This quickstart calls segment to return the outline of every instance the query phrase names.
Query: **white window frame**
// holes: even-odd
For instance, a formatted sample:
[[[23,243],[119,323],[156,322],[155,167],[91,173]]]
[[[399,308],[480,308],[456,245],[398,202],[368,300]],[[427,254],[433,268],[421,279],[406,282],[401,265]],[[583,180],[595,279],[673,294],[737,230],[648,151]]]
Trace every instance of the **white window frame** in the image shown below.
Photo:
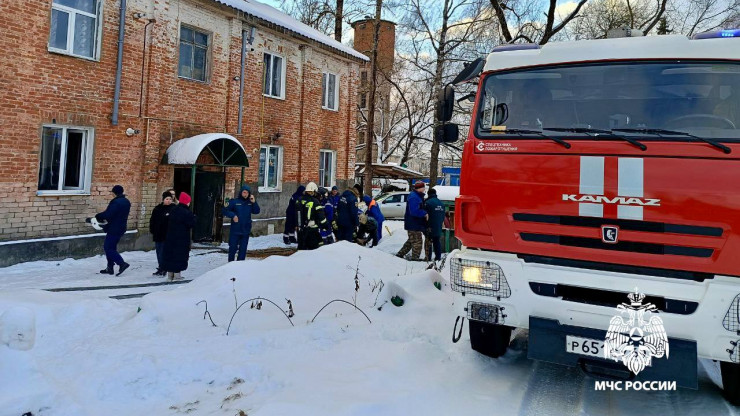
[[[262,84],[261,88],[263,92],[263,96],[285,100],[286,82],[286,58],[282,55],[271,52],[263,51],[263,57],[262,61],[263,65]],[[272,91],[272,82],[269,83],[270,89],[269,93],[265,91],[265,81],[267,78],[267,68],[264,67],[264,60],[265,56],[270,56],[270,60],[269,67],[271,71],[273,64],[273,59],[276,57],[281,59],[281,85],[279,94],[274,94],[274,91]]]
[[[319,156],[319,186],[330,187],[336,185],[336,168],[337,164],[336,151],[328,149],[320,149]],[[324,177],[321,166],[322,166],[323,156],[326,153],[330,153],[332,158],[331,162],[331,166],[330,183],[328,184],[323,183],[323,179]]]
[[[49,124],[43,124],[41,131],[41,143],[39,149],[39,154],[37,178],[37,188],[38,186],[38,177],[40,173],[41,165],[41,159],[43,151],[44,129],[62,129],[62,143],[60,157],[59,187],[55,190],[37,190],[37,196],[64,195],[90,195],[92,173],[94,154],[94,128],[90,127]],[[63,186],[66,169],[67,138],[69,130],[80,130],[86,133],[85,153],[80,170],[82,176],[81,187],[65,189]]]
[[[212,45],[213,33],[188,24],[181,24],[178,30],[177,56],[178,54],[177,74],[178,78],[186,80],[204,83],[210,83],[211,67],[211,61]],[[195,78],[180,75],[180,46],[182,41],[181,34],[182,27],[183,27],[207,36],[206,54],[205,58],[204,79],[202,80]],[[197,47],[194,42],[192,44],[193,48]],[[194,55],[192,58],[194,63]]]
[[[96,14],[92,14],[81,10],[72,8],[64,5],[52,2],[49,18],[50,25],[49,28],[49,37],[47,43],[47,50],[51,52],[72,56],[83,59],[94,61],[99,61],[101,53],[102,19],[103,0],[95,0],[96,8]],[[74,41],[75,19],[77,14],[87,16],[95,19],[95,39],[94,52],[92,57],[88,57],[83,55],[74,54]],[[54,8],[55,9],[69,14],[67,33],[67,45],[66,49],[55,48],[51,46],[51,28]]]
[[[260,154],[262,149],[266,149],[266,156],[265,161],[267,161],[269,156],[269,151],[272,147],[278,149],[278,159],[276,187],[268,187],[262,185],[267,184],[267,180],[269,173],[269,169],[265,165],[264,176],[261,178],[258,177],[258,191],[261,193],[266,192],[282,192],[282,186],[283,162],[284,157],[283,154],[284,150],[282,146],[264,144],[260,146]],[[258,175],[259,177],[259,165],[258,167]],[[258,164],[259,162],[259,153],[258,155]]]
[[[338,112],[339,110],[339,93],[340,77],[338,74],[330,72],[322,72],[322,109]],[[329,82],[330,76],[334,76],[334,108],[328,106],[329,100]]]

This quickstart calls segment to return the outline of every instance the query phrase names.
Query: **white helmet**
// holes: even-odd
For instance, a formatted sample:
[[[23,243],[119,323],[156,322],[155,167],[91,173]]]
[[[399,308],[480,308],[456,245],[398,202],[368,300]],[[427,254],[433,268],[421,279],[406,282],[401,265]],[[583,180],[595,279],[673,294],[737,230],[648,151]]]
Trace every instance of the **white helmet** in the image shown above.
[[[317,192],[318,190],[318,186],[313,182],[309,182],[306,186],[305,192]]]

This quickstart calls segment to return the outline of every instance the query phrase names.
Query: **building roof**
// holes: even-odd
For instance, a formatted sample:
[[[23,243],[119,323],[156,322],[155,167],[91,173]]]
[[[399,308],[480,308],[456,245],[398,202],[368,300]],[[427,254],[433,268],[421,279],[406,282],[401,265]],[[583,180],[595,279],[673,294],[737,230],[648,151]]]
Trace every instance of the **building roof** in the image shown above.
[[[388,164],[372,163],[373,171],[373,178],[412,179],[424,176],[421,172],[419,172],[393,164]],[[365,171],[365,163],[355,163],[355,176],[361,176]]]
[[[315,29],[295,19],[287,14],[272,7],[254,0],[214,0],[217,2],[228,6],[243,12],[246,14],[273,24],[288,31],[317,42],[350,56],[363,61],[369,61],[368,57],[350,47],[343,44]]]
[[[245,150],[240,142],[232,136],[222,133],[208,133],[182,139],[171,144],[164,155],[162,163],[176,165],[196,165],[199,155],[207,148],[219,166],[248,166],[248,162]]]
[[[682,35],[662,35],[654,36],[574,41],[564,42],[551,42],[541,47],[515,48],[519,45],[507,45],[507,50],[495,51],[488,56],[483,72],[525,67],[574,62],[629,60],[650,59],[740,59],[740,38],[690,39]]]

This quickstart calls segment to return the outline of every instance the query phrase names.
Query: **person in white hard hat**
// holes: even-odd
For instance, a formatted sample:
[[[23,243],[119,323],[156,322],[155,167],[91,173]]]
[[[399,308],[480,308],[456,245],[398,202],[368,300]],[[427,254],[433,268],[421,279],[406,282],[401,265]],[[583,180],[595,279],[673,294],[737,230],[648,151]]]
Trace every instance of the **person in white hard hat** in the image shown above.
[[[298,200],[296,204],[298,230],[298,250],[313,250],[324,244],[320,233],[319,228],[325,229],[329,227],[328,223],[325,216],[324,207],[317,198],[318,186],[313,182],[309,182],[306,186],[303,196]]]

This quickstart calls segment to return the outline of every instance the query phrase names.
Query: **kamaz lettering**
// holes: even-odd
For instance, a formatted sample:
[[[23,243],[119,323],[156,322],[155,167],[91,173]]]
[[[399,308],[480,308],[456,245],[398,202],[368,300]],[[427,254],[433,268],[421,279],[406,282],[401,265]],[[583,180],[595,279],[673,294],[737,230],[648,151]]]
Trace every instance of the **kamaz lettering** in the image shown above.
[[[631,197],[616,197],[612,198],[602,195],[588,195],[566,194],[562,194],[562,200],[565,201],[580,202],[601,203],[610,204],[627,205],[650,206],[660,206],[660,199],[655,199]]]

